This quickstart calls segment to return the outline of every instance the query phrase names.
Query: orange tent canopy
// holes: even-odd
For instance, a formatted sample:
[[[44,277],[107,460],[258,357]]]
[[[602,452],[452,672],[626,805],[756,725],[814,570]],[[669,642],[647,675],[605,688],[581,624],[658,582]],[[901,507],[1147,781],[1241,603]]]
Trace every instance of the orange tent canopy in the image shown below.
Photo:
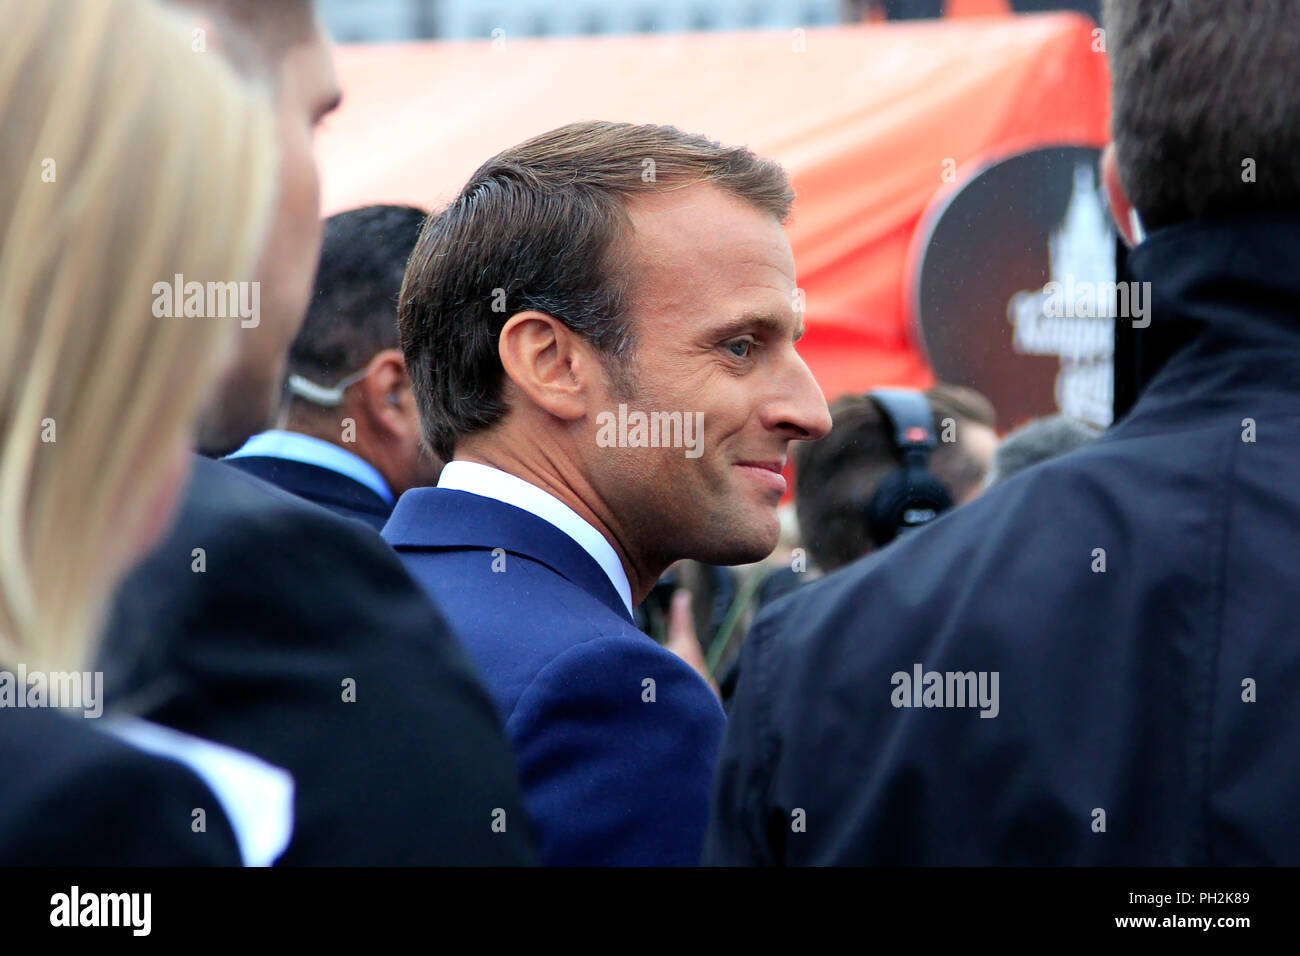
[[[1042,144],[1104,144],[1108,122],[1106,65],[1087,17],[1061,14],[851,26],[785,31],[520,40],[341,47],[336,58],[346,103],[320,136],[326,213],[375,202],[407,202],[435,209],[450,199],[478,165],[503,148],[563,123],[591,118],[669,124],[778,159],[791,173],[798,196],[789,228],[801,288],[805,291],[807,334],[799,348],[829,397],[882,384],[926,385],[932,378],[909,329],[901,286],[908,244],[925,206],[957,170],[991,154]]]

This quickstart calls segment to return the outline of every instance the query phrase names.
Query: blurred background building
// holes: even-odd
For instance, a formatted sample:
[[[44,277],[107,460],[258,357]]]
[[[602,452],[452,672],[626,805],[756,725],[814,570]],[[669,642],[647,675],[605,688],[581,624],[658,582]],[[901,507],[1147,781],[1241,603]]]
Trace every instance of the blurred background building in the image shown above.
[[[844,18],[843,0],[564,0],[332,0],[324,0],[323,9],[336,38],[341,42],[378,41],[421,38],[458,39],[490,38],[494,29],[503,29],[506,36],[585,35],[777,27],[839,23]]]
[[[420,39],[489,39],[498,28],[508,37],[558,36],[776,28],[813,26],[873,19],[909,19],[938,16],[1076,9],[1097,18],[1101,0],[320,0],[325,17],[337,42],[387,42]]]

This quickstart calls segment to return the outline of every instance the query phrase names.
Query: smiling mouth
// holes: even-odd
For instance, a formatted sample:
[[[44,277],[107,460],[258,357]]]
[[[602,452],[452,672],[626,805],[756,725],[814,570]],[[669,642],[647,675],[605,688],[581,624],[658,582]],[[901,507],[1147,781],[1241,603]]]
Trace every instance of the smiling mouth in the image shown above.
[[[777,462],[738,462],[735,466],[765,488],[782,495],[786,492],[787,483],[781,472],[783,465]]]

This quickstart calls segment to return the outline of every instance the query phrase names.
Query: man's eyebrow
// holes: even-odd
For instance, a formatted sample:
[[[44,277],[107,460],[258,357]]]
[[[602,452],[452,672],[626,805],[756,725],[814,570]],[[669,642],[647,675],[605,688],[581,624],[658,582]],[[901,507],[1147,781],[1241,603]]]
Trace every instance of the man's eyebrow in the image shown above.
[[[710,336],[722,340],[756,330],[761,331],[773,337],[782,337],[788,334],[789,321],[771,313],[757,312],[753,313],[744,313],[711,329]],[[806,331],[804,325],[801,321],[792,337],[792,341],[798,341]]]

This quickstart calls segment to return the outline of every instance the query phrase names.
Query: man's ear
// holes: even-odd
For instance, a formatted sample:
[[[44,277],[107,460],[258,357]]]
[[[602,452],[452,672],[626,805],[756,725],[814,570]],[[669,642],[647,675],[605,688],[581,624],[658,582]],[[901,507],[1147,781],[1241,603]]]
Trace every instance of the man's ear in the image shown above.
[[[375,354],[367,365],[367,374],[358,384],[358,388],[363,396],[367,415],[386,433],[405,435],[410,417],[407,406],[414,401],[402,351],[395,349],[385,349]]]
[[[1144,238],[1140,218],[1124,190],[1119,173],[1115,146],[1113,142],[1108,144],[1103,152],[1101,160],[1101,175],[1112,217],[1125,243],[1131,248],[1139,244]]]
[[[507,378],[534,405],[564,421],[581,419],[586,413],[593,374],[599,375],[599,364],[579,336],[557,319],[545,313],[530,310],[513,315],[504,325],[498,341],[499,356]]]

